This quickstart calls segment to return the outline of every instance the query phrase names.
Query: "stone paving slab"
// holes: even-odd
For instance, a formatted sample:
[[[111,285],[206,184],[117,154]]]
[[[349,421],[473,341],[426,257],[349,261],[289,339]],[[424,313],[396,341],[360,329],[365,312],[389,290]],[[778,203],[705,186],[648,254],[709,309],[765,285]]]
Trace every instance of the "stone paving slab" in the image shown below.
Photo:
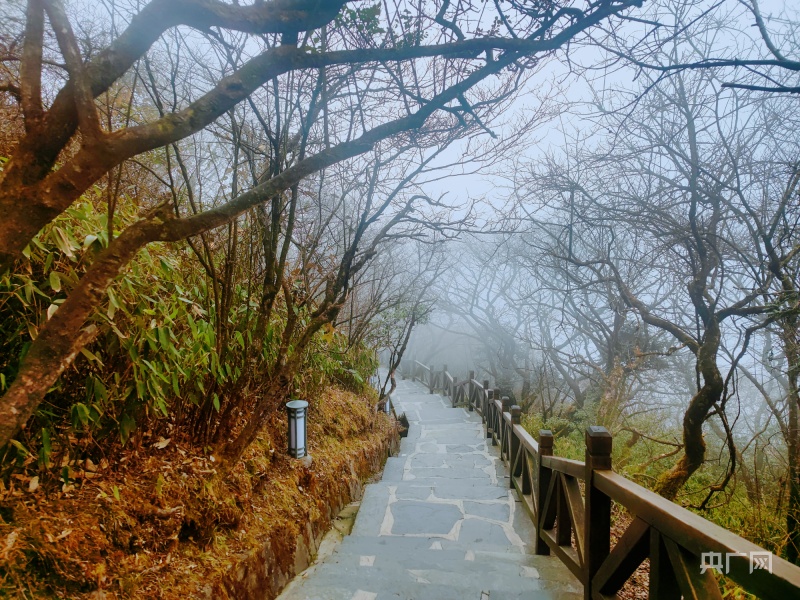
[[[459,600],[542,599],[575,600],[583,596],[580,584],[555,557],[533,555],[534,527],[517,498],[496,450],[485,438],[479,416],[461,408],[451,408],[448,400],[429,392],[418,383],[402,381],[393,399],[397,412],[406,412],[410,423],[409,435],[402,441],[399,455],[388,459],[381,481],[367,486],[351,535],[330,555],[295,579],[279,598],[283,600],[379,600],[392,599],[423,600]]]

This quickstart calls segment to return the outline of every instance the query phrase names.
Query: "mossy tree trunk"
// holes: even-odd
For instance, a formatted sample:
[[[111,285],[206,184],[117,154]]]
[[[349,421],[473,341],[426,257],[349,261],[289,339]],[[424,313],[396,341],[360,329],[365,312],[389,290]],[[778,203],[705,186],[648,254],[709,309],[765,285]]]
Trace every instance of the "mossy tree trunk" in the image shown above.
[[[711,327],[706,330],[706,336],[697,353],[697,367],[702,379],[702,385],[692,398],[683,416],[683,434],[684,454],[675,465],[661,476],[655,485],[655,491],[666,498],[674,500],[687,481],[705,462],[706,444],[704,439],[703,426],[709,413],[722,397],[724,389],[723,377],[717,364],[717,354],[721,340],[719,324],[713,321]]]

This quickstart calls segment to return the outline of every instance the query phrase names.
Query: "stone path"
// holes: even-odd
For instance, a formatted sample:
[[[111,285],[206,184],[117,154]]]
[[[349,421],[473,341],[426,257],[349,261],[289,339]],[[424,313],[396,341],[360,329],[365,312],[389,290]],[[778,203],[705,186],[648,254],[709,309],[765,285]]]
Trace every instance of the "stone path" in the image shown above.
[[[582,586],[556,558],[533,555],[534,528],[508,484],[508,479],[497,452],[484,438],[480,417],[461,408],[454,409],[440,395],[431,395],[421,384],[400,380],[394,399],[398,413],[405,411],[411,423],[409,436],[402,441],[400,456],[388,459],[381,481],[367,486],[351,535],[345,538],[337,550],[294,580],[278,600],[468,600],[541,599],[576,600],[582,597]]]

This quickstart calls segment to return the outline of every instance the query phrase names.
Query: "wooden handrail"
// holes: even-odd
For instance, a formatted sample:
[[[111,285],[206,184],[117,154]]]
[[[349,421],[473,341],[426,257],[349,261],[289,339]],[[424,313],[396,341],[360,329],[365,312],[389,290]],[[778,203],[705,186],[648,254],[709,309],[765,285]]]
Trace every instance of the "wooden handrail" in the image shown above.
[[[480,414],[488,441],[500,448],[500,454],[510,473],[510,483],[536,526],[535,554],[554,554],[583,582],[585,600],[607,600],[613,598],[642,562],[649,558],[650,566],[649,598],[722,598],[714,568],[749,592],[766,599],[786,600],[800,597],[800,567],[773,555],[764,549],[631,481],[611,469],[611,436],[603,427],[588,427],[586,434],[586,462],[553,456],[553,435],[547,430],[540,431],[538,441],[520,425],[521,410],[486,382],[476,380],[473,373],[460,382],[444,368],[438,371],[415,360],[411,366],[412,376],[451,399],[453,407],[464,405]],[[610,542],[611,502],[617,502],[631,513],[633,520],[614,546]]]
[[[515,425],[514,429],[514,433],[519,439],[524,448],[529,452],[536,454],[539,452],[539,443],[520,425]]]
[[[541,460],[542,464],[547,467],[559,472],[565,473],[580,480],[584,480],[585,470],[585,462],[554,456],[549,456],[547,457],[542,457]]]
[[[613,471],[598,471],[595,475],[595,486],[613,500],[627,507],[639,518],[658,530],[681,547],[698,556],[711,552],[723,555],[730,555],[730,569],[728,576],[751,592],[763,597],[796,597],[800,588],[800,568],[777,556],[772,556],[772,573],[763,569],[750,570],[750,557],[752,553],[764,553],[764,549],[745,539],[660,496]]]

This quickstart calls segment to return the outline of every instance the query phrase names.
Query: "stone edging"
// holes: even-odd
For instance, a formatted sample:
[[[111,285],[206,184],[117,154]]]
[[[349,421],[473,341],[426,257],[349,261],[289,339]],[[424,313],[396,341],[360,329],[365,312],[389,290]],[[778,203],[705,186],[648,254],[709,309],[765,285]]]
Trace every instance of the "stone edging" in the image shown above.
[[[389,437],[376,444],[354,450],[348,459],[343,473],[327,480],[318,480],[320,499],[325,508],[317,519],[307,522],[305,528],[295,540],[293,558],[277,555],[275,540],[267,539],[261,549],[244,557],[232,566],[228,574],[212,585],[206,587],[205,598],[230,598],[238,600],[273,600],[293,578],[310,566],[326,533],[330,530],[334,518],[351,502],[360,500],[363,494],[365,481],[382,469],[387,457],[396,454],[399,448],[399,439],[396,430]]]

